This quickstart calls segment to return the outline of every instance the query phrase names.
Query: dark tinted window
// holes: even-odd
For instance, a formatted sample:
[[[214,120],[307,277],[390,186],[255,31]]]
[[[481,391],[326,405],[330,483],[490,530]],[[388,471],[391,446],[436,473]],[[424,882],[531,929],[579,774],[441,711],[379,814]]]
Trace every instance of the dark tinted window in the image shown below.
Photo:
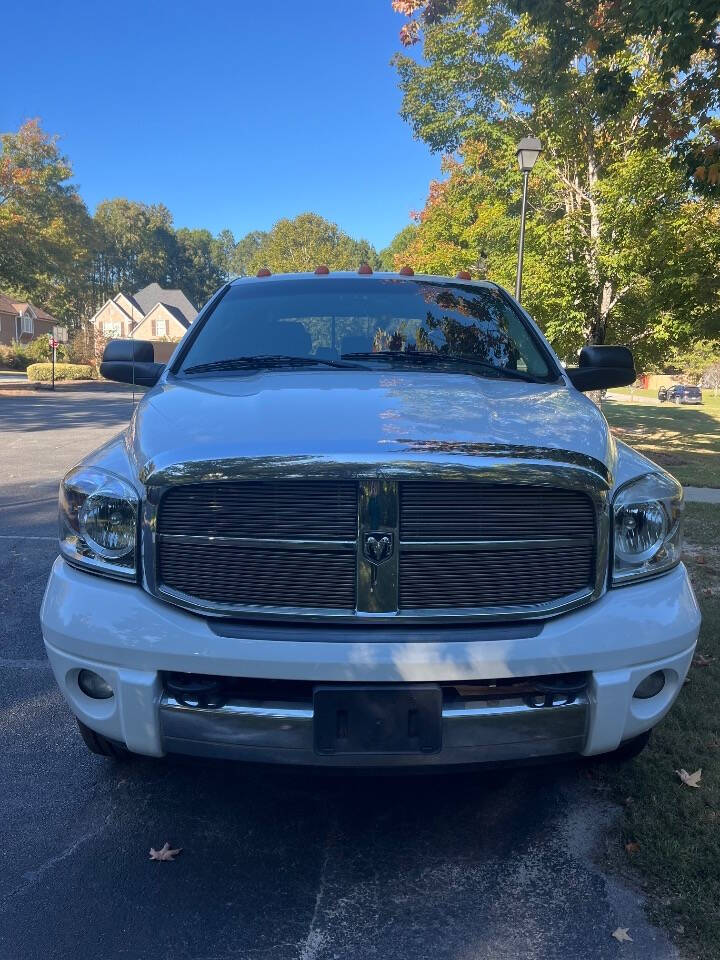
[[[200,331],[183,360],[183,370],[241,357],[282,356],[338,361],[353,354],[395,354],[422,353],[439,359],[466,358],[482,361],[498,368],[522,371],[539,378],[555,377],[534,334],[495,289],[452,283],[445,284],[381,278],[316,278],[232,285]]]

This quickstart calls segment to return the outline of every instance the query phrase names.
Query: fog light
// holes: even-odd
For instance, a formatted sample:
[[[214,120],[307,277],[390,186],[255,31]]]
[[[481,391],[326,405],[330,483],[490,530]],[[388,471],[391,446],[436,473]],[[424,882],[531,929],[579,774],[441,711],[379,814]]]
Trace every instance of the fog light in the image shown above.
[[[84,669],[78,673],[78,684],[83,693],[93,699],[107,699],[113,697],[113,690],[107,682],[95,672]]]
[[[664,687],[665,683],[665,676],[664,671],[655,671],[639,683],[634,693],[634,698],[645,699],[649,699],[659,694]]]

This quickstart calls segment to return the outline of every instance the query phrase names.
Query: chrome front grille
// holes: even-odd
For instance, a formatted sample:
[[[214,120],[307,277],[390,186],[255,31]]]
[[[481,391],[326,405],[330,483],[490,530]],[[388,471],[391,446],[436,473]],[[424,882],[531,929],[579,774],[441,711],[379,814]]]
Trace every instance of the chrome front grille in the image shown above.
[[[158,491],[156,512],[147,526],[155,532],[146,542],[155,552],[145,556],[148,586],[161,597],[202,612],[218,614],[335,616],[354,619],[373,614],[387,619],[506,618],[540,617],[566,610],[601,595],[607,558],[607,501],[604,488],[566,470],[560,479],[556,471],[535,469],[530,482],[491,482],[486,476],[465,479],[241,480],[180,484]],[[390,546],[380,559],[369,547],[383,539]]]
[[[517,485],[485,485],[462,482],[409,482],[400,484],[399,606],[400,610],[493,607],[548,604],[592,587],[595,573],[595,510],[591,499],[584,493],[573,490]]]

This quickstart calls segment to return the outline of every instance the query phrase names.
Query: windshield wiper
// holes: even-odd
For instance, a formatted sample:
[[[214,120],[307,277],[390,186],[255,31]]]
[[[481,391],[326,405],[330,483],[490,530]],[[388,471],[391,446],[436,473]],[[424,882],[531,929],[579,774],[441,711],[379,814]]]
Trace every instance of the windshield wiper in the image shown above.
[[[333,368],[350,369],[369,369],[364,365],[314,357],[303,357],[284,355],[258,355],[254,356],[243,356],[199,364],[186,368],[183,372],[187,374],[195,374],[219,371],[227,371],[247,369],[259,369],[277,367],[328,366]]]
[[[450,356],[429,352],[413,351],[381,351],[377,352],[362,352],[342,354],[342,358],[396,361],[422,365],[447,364],[458,366],[463,366],[467,369],[479,370],[500,378],[517,379],[532,383],[544,382],[526,372],[509,368],[503,368],[472,357]]]

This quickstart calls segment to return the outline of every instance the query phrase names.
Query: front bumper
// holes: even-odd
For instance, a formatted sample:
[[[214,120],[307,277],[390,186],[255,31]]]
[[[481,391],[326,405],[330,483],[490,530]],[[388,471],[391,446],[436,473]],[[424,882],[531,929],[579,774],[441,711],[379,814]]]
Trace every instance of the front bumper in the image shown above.
[[[73,712],[84,724],[138,753],[159,756],[171,752],[329,766],[439,765],[515,759],[575,752],[590,755],[613,750],[623,741],[650,729],[664,716],[680,690],[692,658],[700,624],[699,610],[683,565],[657,579],[610,591],[593,605],[550,620],[535,630],[507,627],[495,633],[482,627],[427,633],[404,631],[396,641],[384,630],[378,642],[370,625],[352,639],[334,640],[326,630],[317,641],[309,629],[225,627],[160,602],[135,586],[80,572],[59,559],[54,564],[42,606],[41,621],[48,656],[61,689]],[[313,749],[311,704],[239,700],[216,709],[188,706],[169,697],[161,684],[164,671],[220,676],[339,683],[430,683],[526,678],[573,673],[588,674],[587,689],[574,700],[537,709],[516,698],[491,704],[468,700],[443,707],[443,744],[440,752],[427,756],[412,755],[320,756]],[[92,700],[80,690],[76,678],[83,667],[99,673],[116,692],[110,700]],[[665,688],[649,701],[632,698],[638,682],[657,670],[665,671]]]

